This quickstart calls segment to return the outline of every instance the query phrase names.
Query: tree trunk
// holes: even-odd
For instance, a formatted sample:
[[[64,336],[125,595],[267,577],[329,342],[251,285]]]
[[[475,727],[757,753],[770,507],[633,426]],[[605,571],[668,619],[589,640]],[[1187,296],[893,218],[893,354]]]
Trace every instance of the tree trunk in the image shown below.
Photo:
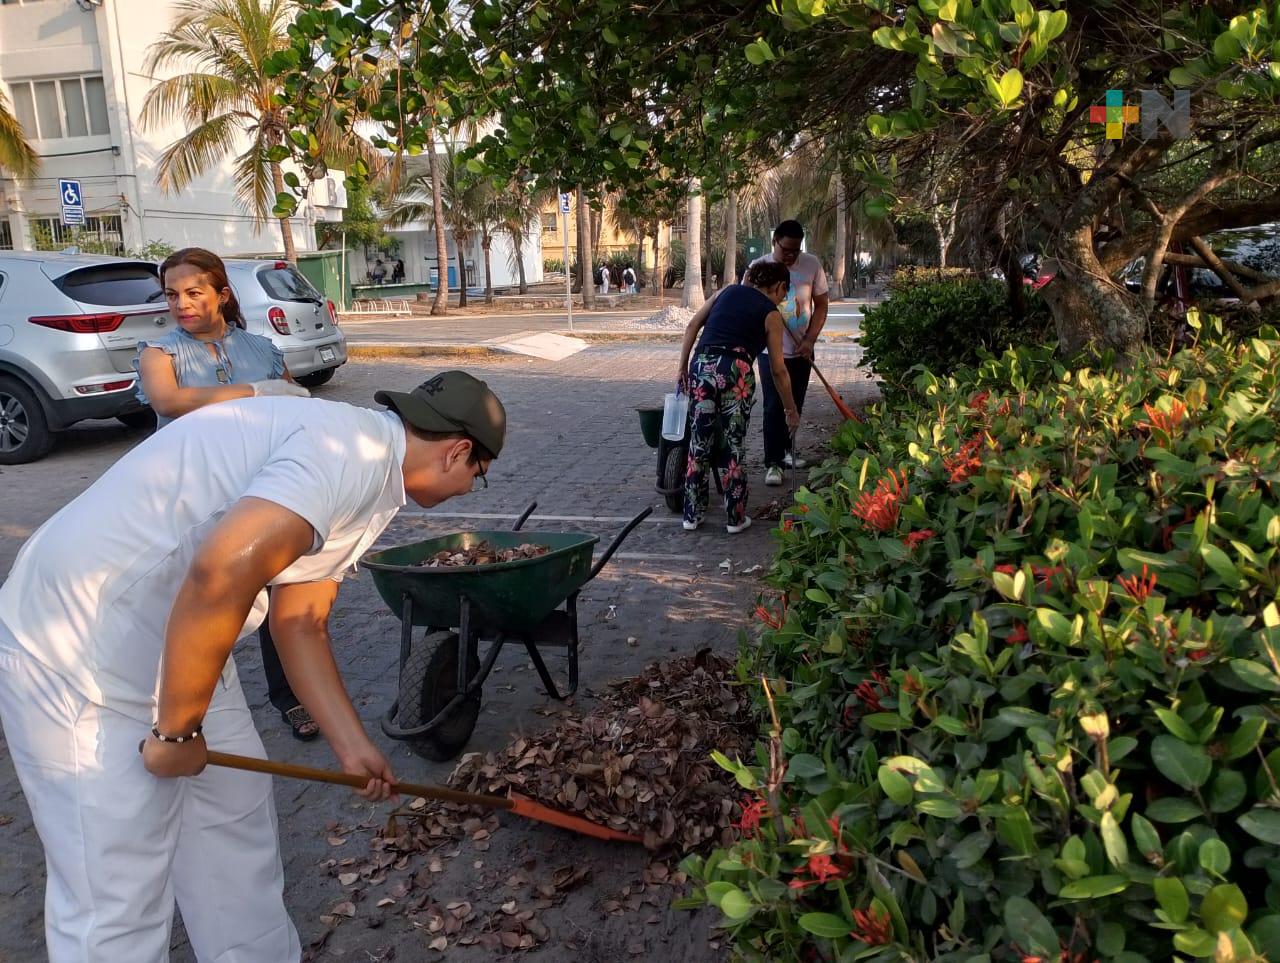
[[[528,288],[525,269],[523,262],[523,233],[518,231],[512,234],[512,241],[516,260],[519,284],[519,293],[525,296],[528,292]]]
[[[283,217],[278,219],[282,234],[282,239],[284,259],[292,264],[297,264],[297,254],[291,228],[291,218]],[[274,190],[277,195],[285,191],[285,187],[282,170],[279,164],[274,163],[270,165]]]
[[[842,170],[837,163],[836,178],[836,218],[835,261],[833,273],[833,301],[843,300],[846,293],[846,281],[848,237],[848,218],[846,188]]]
[[[650,290],[653,295],[659,295],[662,289],[663,277],[663,266],[660,260],[660,249],[662,222],[658,221],[653,234],[653,268],[650,281]]]
[[[1147,324],[1139,300],[1120,284],[1108,278],[1096,255],[1090,226],[1086,225],[1069,234],[1061,235],[1055,247],[1056,277],[1040,290],[1052,313],[1061,350],[1069,356],[1089,348],[1095,354],[1108,347],[1127,354],[1144,341]],[[1022,286],[1020,267],[1013,256],[1018,286]],[[1006,276],[1012,276],[1011,268],[1006,267]]]
[[[485,275],[485,303],[491,306],[494,302],[494,292],[492,280],[491,261],[491,255],[492,235],[486,226],[482,234],[482,245]]]
[[[448,285],[447,276],[448,260],[446,227],[441,182],[441,167],[435,147],[434,133],[428,127],[427,136],[427,145],[433,209],[433,221],[436,243],[436,257],[438,281],[437,289],[430,313],[434,317],[448,314]]]
[[[726,210],[724,284],[736,283],[737,277],[736,255],[737,249],[737,211],[738,201],[736,193],[731,192],[728,196]]]
[[[465,260],[465,253],[469,245],[469,232],[454,232],[455,243],[455,251],[459,276],[459,308],[466,307],[468,303],[467,294],[467,282]]]
[[[703,264],[702,273],[704,295],[714,292],[715,286],[713,282],[712,265],[712,222],[711,217],[715,202],[704,201],[703,207],[704,231],[702,241]]]
[[[596,305],[595,296],[595,287],[591,239],[590,213],[584,191],[580,186],[577,190],[577,223],[578,257],[584,310],[594,310]]]
[[[703,204],[700,181],[697,177],[690,180],[687,217],[686,257],[682,306],[696,310],[704,303],[705,297],[701,279],[702,258],[701,253],[702,212]]]

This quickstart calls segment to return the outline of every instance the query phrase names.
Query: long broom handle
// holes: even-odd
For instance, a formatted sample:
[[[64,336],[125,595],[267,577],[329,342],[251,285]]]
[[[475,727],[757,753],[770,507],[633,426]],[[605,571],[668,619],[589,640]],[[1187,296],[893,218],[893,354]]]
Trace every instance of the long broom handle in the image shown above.
[[[349,787],[360,791],[368,785],[369,778],[347,773],[243,756],[210,750],[207,754],[208,764],[217,766]],[[398,781],[393,787],[394,791],[401,794],[445,801],[465,805],[475,805],[495,809],[510,810],[514,808],[513,801],[504,797],[468,793],[433,785],[422,785]]]

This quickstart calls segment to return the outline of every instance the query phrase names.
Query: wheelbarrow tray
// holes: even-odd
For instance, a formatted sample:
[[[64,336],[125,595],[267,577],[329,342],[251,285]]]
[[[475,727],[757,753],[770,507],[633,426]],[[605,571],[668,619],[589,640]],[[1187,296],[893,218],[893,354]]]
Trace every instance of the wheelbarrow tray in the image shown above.
[[[456,533],[369,554],[362,563],[370,571],[379,594],[392,611],[401,617],[406,594],[412,601],[412,624],[420,626],[457,627],[460,598],[466,597],[487,626],[505,633],[520,633],[534,629],[591,577],[593,549],[599,537],[585,533],[548,533],[497,531],[477,531]],[[524,544],[547,545],[549,552],[542,556],[484,565],[427,567],[416,564],[444,550],[458,551],[472,548],[484,541],[499,549],[514,548]]]

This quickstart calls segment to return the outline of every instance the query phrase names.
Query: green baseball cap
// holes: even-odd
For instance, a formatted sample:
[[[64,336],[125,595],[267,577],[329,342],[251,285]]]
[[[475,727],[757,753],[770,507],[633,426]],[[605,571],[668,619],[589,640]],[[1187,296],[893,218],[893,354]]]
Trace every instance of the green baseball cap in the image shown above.
[[[485,447],[494,457],[498,456],[505,442],[506,428],[506,415],[504,407],[486,383],[463,371],[454,370],[441,373],[424,382],[409,392],[381,390],[375,393],[373,400],[397,412],[407,423],[422,431],[466,434]]]

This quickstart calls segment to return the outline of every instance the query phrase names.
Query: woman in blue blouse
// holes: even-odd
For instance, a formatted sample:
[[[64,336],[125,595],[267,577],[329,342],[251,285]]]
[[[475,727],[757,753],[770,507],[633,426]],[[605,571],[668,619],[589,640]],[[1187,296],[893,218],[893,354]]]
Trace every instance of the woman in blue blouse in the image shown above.
[[[169,255],[159,270],[170,313],[178,327],[164,336],[139,343],[135,366],[139,373],[138,398],[155,410],[161,428],[181,415],[216,402],[256,396],[281,395],[310,396],[307,390],[291,382],[281,351],[267,338],[248,332],[221,258],[206,249],[186,248]],[[317,725],[292,692],[270,635],[269,618],[258,631],[271,700],[297,739],[308,741],[320,735]]]

